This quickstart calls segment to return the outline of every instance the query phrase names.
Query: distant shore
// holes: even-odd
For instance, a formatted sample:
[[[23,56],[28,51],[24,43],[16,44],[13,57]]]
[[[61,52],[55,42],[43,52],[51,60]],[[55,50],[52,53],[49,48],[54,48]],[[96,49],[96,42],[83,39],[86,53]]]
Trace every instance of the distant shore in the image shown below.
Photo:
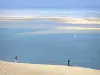
[[[56,27],[56,29],[61,30],[93,30],[91,31],[95,30],[93,31],[100,30],[100,28],[96,28],[90,27],[92,28],[88,27],[80,27],[76,26],[78,27],[74,27],[62,26],[63,27],[59,26],[60,27]]]
[[[0,17],[0,21],[31,21],[35,19],[46,19],[50,20],[55,21],[66,23],[79,24],[100,24],[100,18],[82,18],[68,17],[45,17],[39,16],[36,16],[32,17]]]
[[[12,62],[0,61],[0,75],[100,75],[100,70],[91,69],[87,68],[83,68],[79,67],[68,66],[54,65],[50,65],[36,64],[32,64],[20,63]]]

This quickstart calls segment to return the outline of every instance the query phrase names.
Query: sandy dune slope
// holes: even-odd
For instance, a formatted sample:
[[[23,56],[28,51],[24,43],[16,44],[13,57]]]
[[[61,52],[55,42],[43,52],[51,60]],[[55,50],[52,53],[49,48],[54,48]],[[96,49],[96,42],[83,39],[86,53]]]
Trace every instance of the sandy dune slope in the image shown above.
[[[10,62],[0,61],[0,75],[100,75],[100,70],[88,69],[88,68],[74,67],[63,66],[57,65],[59,66],[55,65],[50,65],[36,64],[30,64],[20,63]]]

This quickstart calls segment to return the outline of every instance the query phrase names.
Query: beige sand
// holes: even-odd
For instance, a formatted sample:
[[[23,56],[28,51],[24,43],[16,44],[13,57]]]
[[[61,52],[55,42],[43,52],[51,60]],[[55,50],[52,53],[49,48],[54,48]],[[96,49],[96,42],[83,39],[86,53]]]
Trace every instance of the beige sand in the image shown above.
[[[57,65],[59,66],[55,65],[46,65],[40,64],[42,65],[38,64],[30,64],[20,63],[10,62],[0,61],[0,75],[100,75],[100,70],[88,69],[88,68],[74,67],[63,66]]]
[[[84,27],[77,27],[79,26],[74,27],[62,26],[63,27],[59,26],[61,27],[56,27],[56,29],[63,30],[96,30],[94,31],[99,30],[100,30],[100,28],[96,28]]]
[[[64,17],[62,18],[58,18],[57,20],[61,22],[66,23],[79,24],[100,24],[100,19],[92,18],[80,18],[68,17]]]
[[[79,24],[100,24],[100,18],[81,18],[67,17],[50,17],[46,16],[48,17],[42,16],[32,16],[28,17],[0,17],[0,21],[23,21],[21,20],[30,21],[36,19],[45,19],[43,18],[48,19],[54,21],[56,21],[66,23]]]

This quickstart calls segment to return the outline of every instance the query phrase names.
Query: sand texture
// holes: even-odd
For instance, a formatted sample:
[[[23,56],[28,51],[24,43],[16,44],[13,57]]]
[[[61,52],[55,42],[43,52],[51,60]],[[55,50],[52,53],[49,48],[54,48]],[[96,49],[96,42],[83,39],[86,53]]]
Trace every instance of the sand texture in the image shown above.
[[[20,63],[10,62],[0,61],[0,75],[100,75],[100,70],[89,69],[87,68],[75,67],[73,67],[69,66],[71,67],[66,66],[54,65],[50,65],[36,64],[32,64]]]

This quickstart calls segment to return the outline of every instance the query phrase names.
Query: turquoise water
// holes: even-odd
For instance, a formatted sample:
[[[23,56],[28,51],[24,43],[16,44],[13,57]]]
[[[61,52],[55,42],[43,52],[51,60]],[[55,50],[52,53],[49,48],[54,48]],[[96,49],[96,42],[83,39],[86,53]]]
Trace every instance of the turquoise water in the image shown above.
[[[81,34],[76,34],[76,38],[73,37],[73,34],[46,34],[42,35],[42,34],[20,35],[14,35],[17,33],[28,31],[33,31],[33,30],[34,29],[18,29],[10,28],[12,29],[6,28],[0,28],[0,60],[13,61],[14,61],[14,58],[17,54],[18,58],[19,63],[20,62],[29,63],[44,64],[48,64],[51,60],[53,61],[52,64],[61,65],[67,65],[67,60],[70,59],[71,61],[71,65],[74,66],[78,66],[85,67],[89,68],[100,69],[100,34]],[[35,31],[37,31],[38,30],[34,30]],[[12,38],[9,38],[10,37]]]
[[[71,26],[69,27],[76,26],[91,27],[100,28],[100,25],[88,24],[89,25],[79,24],[67,24],[59,22],[54,22],[47,20],[42,20],[36,21],[38,20],[34,20],[32,21],[23,21],[17,22],[19,21],[13,22],[0,22],[0,60],[13,61],[14,61],[15,56],[18,56],[18,62],[28,63],[43,64],[49,64],[50,61],[52,61],[52,64],[59,65],[67,65],[67,60],[70,59],[71,61],[71,65],[74,66],[86,67],[87,68],[100,69],[100,31],[98,31],[94,33],[87,33],[83,31],[84,33],[79,32],[81,33],[72,32],[74,33],[52,34],[19,34],[21,33],[28,32],[47,31],[52,28],[54,28],[57,26]],[[1,17],[12,16],[25,16],[27,15],[32,16],[36,15],[55,16],[74,17],[79,17],[81,18],[86,17],[84,18],[93,17],[100,18],[100,5],[99,5],[96,0],[96,3],[92,1],[89,4],[88,0],[85,4],[84,0],[83,2],[78,1],[80,2],[73,1],[75,2],[74,4],[72,1],[66,1],[68,2],[62,1],[65,3],[60,3],[61,1],[56,2],[55,0],[54,3],[50,4],[52,1],[48,4],[47,5],[48,1],[46,3],[44,2],[40,2],[40,3],[36,0],[35,3],[34,2],[29,2],[31,3],[25,2],[22,5],[22,2],[16,2],[11,3],[12,1],[5,2],[7,3],[6,5],[4,1],[3,3],[5,4],[1,4],[0,10],[1,12]],[[76,34],[76,37],[73,36]],[[76,5],[75,3],[76,3],[78,4]],[[34,4],[30,4],[33,3],[34,3]]]
[[[100,25],[92,24],[84,25],[86,24],[67,24],[59,22],[56,22],[48,20],[42,19],[42,20],[24,21],[19,21],[21,22],[15,21],[11,22],[0,22],[0,60],[13,61],[14,61],[15,56],[18,56],[18,62],[28,63],[43,64],[49,64],[50,61],[52,61],[52,64],[59,65],[67,65],[67,60],[70,59],[71,61],[71,65],[74,66],[86,67],[87,68],[100,69],[100,31],[98,31],[94,33],[89,33],[82,31],[85,33],[77,33],[75,32],[71,33],[55,34],[57,33],[51,34],[21,34],[19,33],[30,32],[36,32],[41,31],[39,32],[45,31],[45,32],[49,30],[50,29],[54,28],[57,26],[71,26],[69,27],[78,26],[91,27],[95,27],[99,28],[100,26]],[[76,37],[74,36],[76,33]],[[53,31],[55,31],[57,32],[56,30]],[[60,32],[59,30],[58,31],[59,32]]]

